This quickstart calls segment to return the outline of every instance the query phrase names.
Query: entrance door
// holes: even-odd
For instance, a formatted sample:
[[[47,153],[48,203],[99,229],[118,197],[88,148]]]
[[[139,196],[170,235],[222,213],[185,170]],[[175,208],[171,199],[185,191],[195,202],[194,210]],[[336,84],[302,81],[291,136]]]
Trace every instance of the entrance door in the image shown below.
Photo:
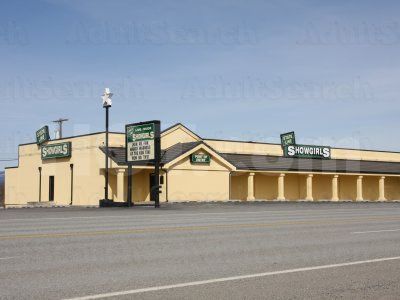
[[[54,176],[49,176],[49,201],[54,201]]]
[[[155,174],[150,174],[149,181],[150,187],[149,185],[150,195],[150,201],[155,201],[154,193],[154,189],[153,191],[152,188],[155,184]]]

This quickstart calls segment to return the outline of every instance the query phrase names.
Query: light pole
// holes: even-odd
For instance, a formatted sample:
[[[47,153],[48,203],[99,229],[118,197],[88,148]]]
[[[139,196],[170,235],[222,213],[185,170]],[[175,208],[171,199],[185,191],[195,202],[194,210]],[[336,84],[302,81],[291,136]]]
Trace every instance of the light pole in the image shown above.
[[[103,104],[104,109],[105,107],[106,115],[106,125],[105,123],[106,130],[105,145],[106,149],[105,150],[105,185],[104,204],[107,205],[109,200],[108,197],[108,191],[109,173],[108,162],[109,144],[108,140],[109,126],[109,108],[111,107],[112,103],[112,102],[111,98],[113,94],[111,93],[109,88],[105,88],[105,90],[102,96]]]

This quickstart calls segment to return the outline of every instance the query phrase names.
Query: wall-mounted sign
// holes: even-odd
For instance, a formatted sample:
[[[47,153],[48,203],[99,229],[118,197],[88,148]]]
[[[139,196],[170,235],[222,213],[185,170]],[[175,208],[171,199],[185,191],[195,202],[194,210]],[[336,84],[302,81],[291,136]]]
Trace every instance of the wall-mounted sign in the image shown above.
[[[72,148],[71,146],[71,142],[62,142],[64,143],[60,143],[42,146],[41,149],[41,157],[43,160],[55,158],[63,158],[70,157]]]
[[[327,146],[302,145],[296,144],[298,145],[290,145],[286,146],[283,148],[285,157],[307,158],[311,158],[330,159],[331,157],[331,148]]]
[[[206,153],[195,153],[191,155],[191,162],[194,163],[210,163],[211,159],[210,155]]]
[[[160,121],[151,121],[149,122],[144,122],[126,125],[126,158],[127,162],[146,161],[150,161],[155,160],[156,156],[156,151],[160,151],[160,149],[155,149],[161,145],[156,145],[156,138],[160,133]]]
[[[36,143],[39,145],[50,140],[49,130],[48,126],[45,126],[36,131]]]
[[[285,133],[280,135],[281,142],[281,146],[284,147],[290,145],[294,145],[296,144],[295,139],[295,134],[292,130],[292,132]]]

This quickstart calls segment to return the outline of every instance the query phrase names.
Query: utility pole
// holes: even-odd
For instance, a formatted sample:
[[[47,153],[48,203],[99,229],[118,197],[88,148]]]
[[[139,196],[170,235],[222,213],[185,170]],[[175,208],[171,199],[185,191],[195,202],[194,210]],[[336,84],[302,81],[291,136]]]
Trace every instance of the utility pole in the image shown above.
[[[63,122],[65,122],[69,120],[64,118],[61,118],[57,120],[54,120],[51,122],[59,124],[58,125],[59,138],[60,140],[63,136],[62,135],[62,128]]]

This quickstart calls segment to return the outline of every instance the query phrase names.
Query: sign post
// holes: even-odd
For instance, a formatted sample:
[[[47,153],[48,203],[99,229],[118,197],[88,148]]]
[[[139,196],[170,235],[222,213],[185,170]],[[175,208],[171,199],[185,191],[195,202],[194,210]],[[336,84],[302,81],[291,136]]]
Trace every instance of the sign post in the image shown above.
[[[125,126],[126,142],[126,160],[128,167],[128,184],[131,185],[132,177],[130,169],[134,163],[140,163],[150,165],[154,165],[155,169],[154,171],[155,177],[155,181],[150,192],[155,202],[155,208],[159,207],[159,180],[161,152],[160,133],[160,121],[158,120],[129,124]],[[131,197],[132,195],[128,185],[128,205],[132,201]]]
[[[128,187],[127,198],[127,206],[130,207],[131,207],[133,202],[132,201],[132,164],[128,164],[128,184],[127,189]]]

